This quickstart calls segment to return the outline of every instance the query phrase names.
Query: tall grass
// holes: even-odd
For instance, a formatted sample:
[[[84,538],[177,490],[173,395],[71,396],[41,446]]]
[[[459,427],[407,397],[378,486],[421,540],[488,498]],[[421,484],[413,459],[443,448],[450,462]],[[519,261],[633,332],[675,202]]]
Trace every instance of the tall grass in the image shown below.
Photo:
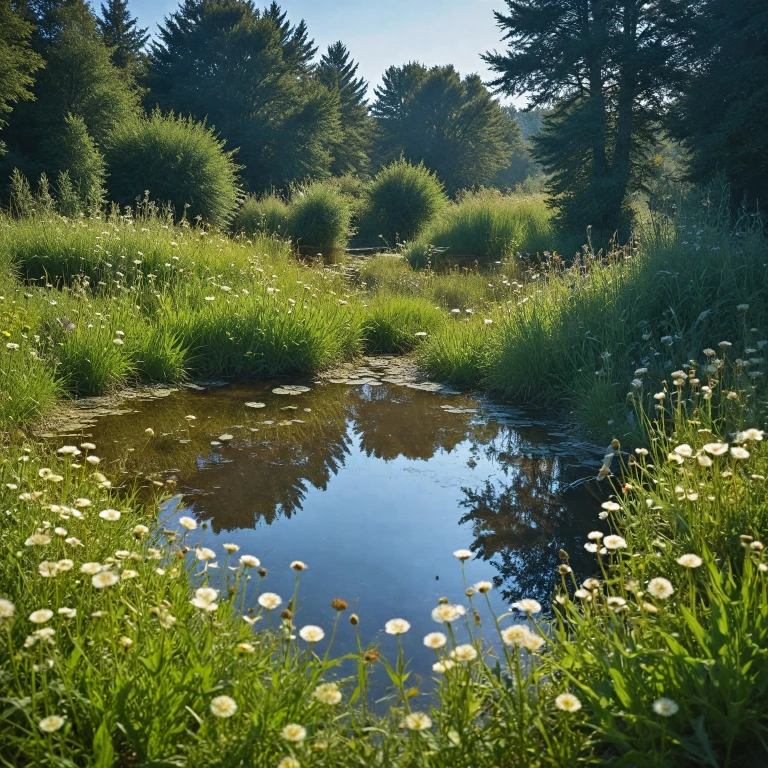
[[[384,296],[374,299],[367,308],[362,326],[365,350],[372,353],[402,353],[414,349],[420,341],[446,322],[445,314],[438,309],[430,306],[421,299],[406,297]]]
[[[475,193],[467,193],[456,202],[448,206],[434,218],[407,252],[409,260],[416,266],[423,266],[429,262],[435,263],[445,256],[466,256],[485,262],[510,258],[519,252],[534,254],[548,250],[555,250],[551,215],[543,196],[505,195],[493,190],[485,190]]]
[[[136,379],[176,384],[188,376],[257,376],[313,372],[355,354],[361,345],[360,307],[344,278],[333,270],[306,266],[294,259],[288,245],[265,236],[235,240],[189,227],[175,227],[158,217],[93,219],[73,222],[51,214],[33,218],[0,222],[0,274],[6,274],[9,315],[7,343],[21,345],[15,360],[13,384],[23,394],[13,395],[10,382],[3,390],[6,423],[32,418],[51,406],[60,387],[78,396],[101,394]],[[24,286],[13,275],[26,279]]]
[[[702,210],[687,208],[674,225],[665,223],[643,233],[641,242],[603,257],[586,251],[568,269],[555,262],[541,272],[524,299],[508,306],[498,330],[488,382],[497,391],[514,398],[535,398],[569,403],[582,423],[604,433],[606,428],[631,427],[632,411],[623,403],[628,371],[647,367],[658,382],[688,360],[696,357],[716,332],[721,341],[732,343],[743,357],[763,339],[759,330],[768,327],[768,307],[764,299],[768,285],[765,257],[766,237],[759,223],[745,219],[734,232],[721,218]]]

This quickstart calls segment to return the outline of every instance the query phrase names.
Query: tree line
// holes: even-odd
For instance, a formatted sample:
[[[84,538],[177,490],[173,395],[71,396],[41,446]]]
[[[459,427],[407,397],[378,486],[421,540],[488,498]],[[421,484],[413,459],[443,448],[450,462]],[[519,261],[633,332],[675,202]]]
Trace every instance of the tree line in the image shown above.
[[[107,0],[96,15],[84,0],[0,0],[0,176],[6,179],[15,168],[32,180],[43,175],[76,205],[96,203],[104,196],[128,205],[147,188],[156,195],[156,157],[172,158],[171,171],[194,178],[194,152],[174,152],[174,142],[220,154],[228,164],[219,184],[206,180],[208,194],[223,194],[227,173],[248,193],[285,190],[299,182],[353,174],[365,178],[398,158],[423,164],[440,178],[449,194],[481,186],[512,186],[540,168],[545,172],[550,201],[566,228],[582,230],[587,224],[610,230],[629,220],[628,200],[647,189],[658,143],[671,140],[679,149],[688,179],[700,183],[724,174],[738,203],[765,207],[768,165],[768,133],[763,116],[768,106],[768,6],[761,0],[507,0],[505,9],[495,13],[503,49],[483,54],[496,76],[486,85],[475,73],[463,76],[450,65],[429,68],[415,61],[388,68],[369,102],[368,87],[347,47],[339,41],[320,54],[304,21],[294,23],[275,1],[263,8],[248,0],[185,0],[164,20],[154,41],[131,14],[126,0]],[[521,113],[499,104],[497,93],[527,97],[531,110]]]

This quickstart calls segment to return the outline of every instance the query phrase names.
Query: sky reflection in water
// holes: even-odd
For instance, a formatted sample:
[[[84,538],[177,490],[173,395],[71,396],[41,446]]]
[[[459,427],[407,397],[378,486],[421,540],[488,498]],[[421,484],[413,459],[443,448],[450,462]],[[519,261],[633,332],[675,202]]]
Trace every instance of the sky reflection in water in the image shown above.
[[[574,566],[584,557],[584,535],[595,525],[599,504],[584,488],[562,489],[576,479],[594,474],[598,453],[568,441],[564,435],[520,410],[496,406],[465,395],[446,396],[390,385],[354,387],[324,383],[299,396],[273,395],[273,384],[183,391],[164,399],[137,404],[135,414],[103,417],[91,432],[107,469],[177,478],[179,495],[163,505],[163,517],[191,514],[208,526],[196,531],[224,564],[223,543],[237,543],[241,554],[255,554],[269,572],[261,588],[291,598],[295,579],[288,563],[299,558],[310,566],[302,575],[296,625],[318,624],[329,631],[334,620],[331,599],[342,596],[359,616],[363,642],[382,642],[382,652],[393,656],[397,643],[382,632],[386,621],[397,616],[411,621],[412,631],[402,639],[416,673],[429,678],[434,655],[421,645],[423,635],[438,628],[429,615],[441,596],[467,605],[461,566],[451,553],[458,548],[471,548],[477,556],[464,566],[467,583],[490,579],[495,585],[490,601],[500,614],[519,597],[535,597],[546,603],[551,591],[560,547],[571,553]],[[337,636],[336,652],[351,651],[355,645],[352,629],[344,620]],[[247,402],[264,402],[264,409],[246,407]],[[150,439],[143,432],[148,426],[156,432]],[[247,604],[255,607],[255,594],[249,594]],[[190,427],[185,415],[197,416]]]

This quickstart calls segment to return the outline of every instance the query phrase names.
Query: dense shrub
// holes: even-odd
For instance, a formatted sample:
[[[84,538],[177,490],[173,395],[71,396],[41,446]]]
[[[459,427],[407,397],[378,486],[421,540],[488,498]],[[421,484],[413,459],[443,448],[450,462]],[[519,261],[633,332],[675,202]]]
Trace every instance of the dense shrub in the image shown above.
[[[79,116],[67,115],[61,137],[56,147],[58,175],[56,188],[58,209],[63,215],[74,216],[87,211],[101,208],[105,198],[105,183],[106,171],[104,158],[89,134],[84,121]]]
[[[232,228],[233,233],[243,233],[249,237],[257,233],[272,236],[286,237],[288,229],[288,206],[282,198],[275,194],[270,194],[261,197],[251,196],[247,197],[238,211],[233,221]]]
[[[214,226],[223,227],[228,223],[236,207],[239,193],[237,182],[238,167],[234,162],[232,152],[225,151],[223,141],[219,140],[213,130],[193,120],[154,112],[150,117],[131,120],[117,127],[107,141],[106,154],[109,173],[109,195],[121,205],[132,205],[148,191],[151,198],[162,204],[170,203],[178,219],[186,214],[187,219],[201,218]]]
[[[494,190],[485,190],[477,193],[467,194],[456,203],[448,206],[434,219],[409,251],[409,258],[414,265],[423,266],[429,257],[433,260],[443,254],[468,256],[483,261],[503,260],[519,251],[534,253],[552,248],[552,233],[550,223],[550,213],[542,196],[504,195]]]
[[[394,246],[397,242],[410,241],[416,238],[443,207],[447,200],[441,183],[436,176],[422,164],[414,165],[401,159],[380,170],[370,185],[367,204],[361,218],[359,239],[369,245],[380,245],[383,237],[385,245]]]
[[[334,250],[346,247],[350,232],[351,211],[349,202],[336,186],[328,183],[316,183],[294,190],[289,208],[288,230],[292,238],[299,247],[309,246],[324,250]]]

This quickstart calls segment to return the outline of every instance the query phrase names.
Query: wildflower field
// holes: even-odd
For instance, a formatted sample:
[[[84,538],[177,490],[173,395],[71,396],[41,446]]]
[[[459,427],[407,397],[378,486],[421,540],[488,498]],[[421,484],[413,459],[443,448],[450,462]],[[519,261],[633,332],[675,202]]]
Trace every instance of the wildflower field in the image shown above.
[[[647,229],[632,246],[603,255],[587,249],[568,263],[553,253],[507,259],[487,269],[415,270],[402,260],[383,255],[350,269],[297,261],[286,243],[264,237],[234,239],[150,217],[71,221],[54,215],[0,222],[0,418],[5,434],[0,483],[0,621],[5,649],[0,656],[2,765],[101,766],[564,766],[568,765],[759,766],[768,760],[768,567],[762,542],[768,517],[765,368],[768,330],[764,234],[755,222],[726,226],[717,216],[699,208]],[[72,439],[51,448],[34,441],[29,425],[66,394],[99,394],[135,381],[179,382],[190,376],[249,377],[313,372],[366,351],[413,351],[434,376],[519,399],[536,399],[564,406],[568,418],[597,435],[617,437],[603,460],[607,500],[595,503],[593,531],[584,530],[584,546],[595,558],[590,572],[574,573],[569,552],[561,552],[560,585],[549,606],[524,598],[500,616],[488,598],[491,582],[469,583],[435,605],[424,645],[435,652],[433,690],[411,673],[400,641],[411,629],[406,605],[384,625],[384,641],[339,658],[332,642],[342,633],[355,637],[367,616],[353,614],[342,594],[329,604],[325,623],[303,623],[299,597],[314,564],[295,561],[295,592],[277,595],[270,587],[270,563],[232,543],[214,552],[194,518],[182,516],[171,529],[157,517],[158,504],[171,490],[158,482],[151,497],[99,469],[99,446]],[[383,668],[391,684],[383,700],[371,689],[370,676]],[[209,579],[214,558],[226,580]],[[473,554],[457,550],[457,570]]]

